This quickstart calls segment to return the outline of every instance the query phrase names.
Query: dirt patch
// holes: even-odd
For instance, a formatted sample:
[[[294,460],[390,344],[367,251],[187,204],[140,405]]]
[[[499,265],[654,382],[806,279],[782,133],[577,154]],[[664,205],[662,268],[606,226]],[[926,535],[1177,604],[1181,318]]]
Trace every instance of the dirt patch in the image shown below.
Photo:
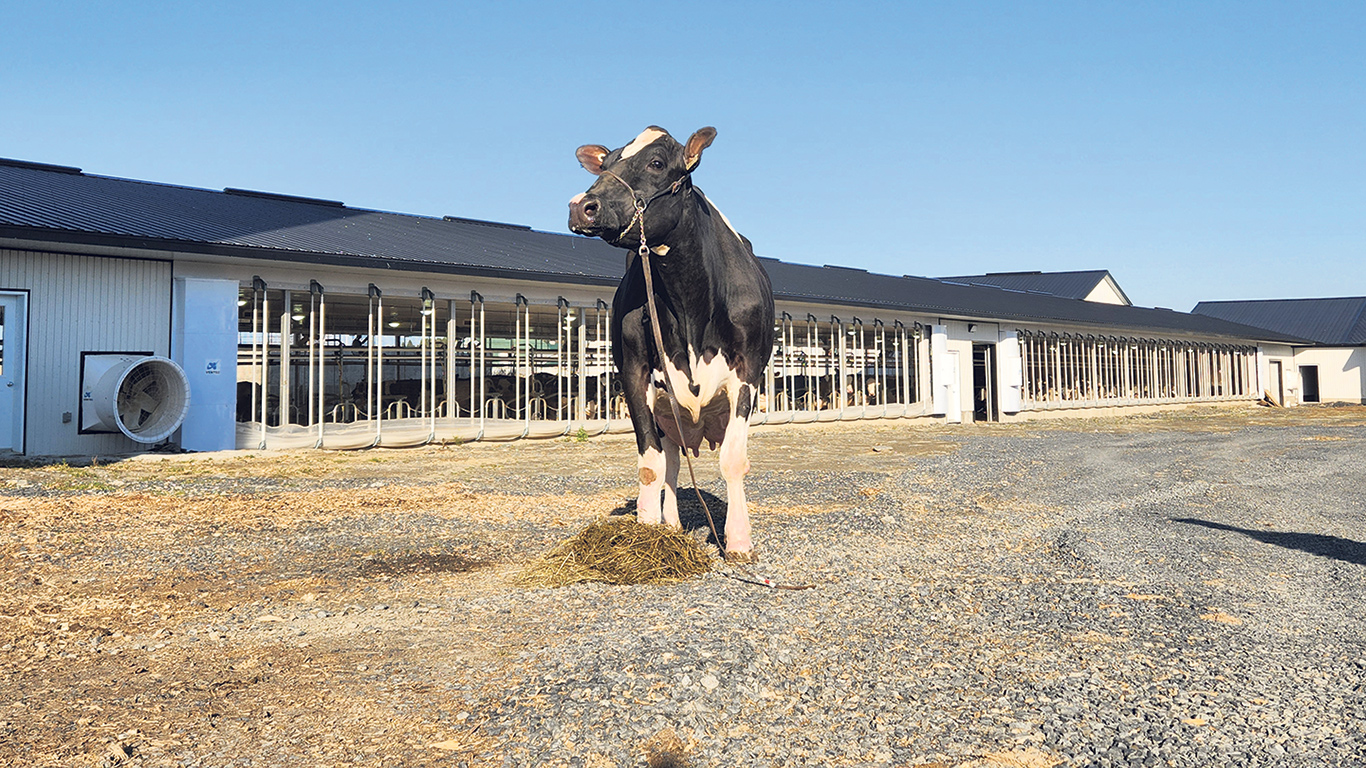
[[[635,492],[635,448],[630,436],[352,453],[225,454],[10,466],[0,478],[0,764],[169,766],[192,754],[201,765],[233,765],[246,756],[266,765],[501,765],[506,738],[489,733],[497,723],[478,703],[500,701],[523,656],[564,643],[595,615],[614,611],[610,599],[542,600],[510,612],[487,601],[523,591],[511,581],[520,568],[601,515],[627,507]],[[874,511],[853,515],[845,502],[756,500],[753,515],[795,526],[803,518],[837,519],[840,532],[873,548],[888,535],[887,518],[924,530],[920,542],[1007,526],[1001,498],[989,495],[963,500],[953,518],[938,514],[929,482],[924,497],[897,493],[876,476],[904,472],[915,458],[957,452],[963,435],[1078,430],[1218,432],[1242,426],[1306,425],[1327,430],[1366,425],[1366,407],[1244,408],[1195,409],[1161,417],[954,427],[836,424],[755,430],[751,438],[755,473],[839,470],[858,479],[848,494]],[[1046,765],[1049,757],[1001,754],[993,764]],[[705,600],[688,609],[690,619],[725,622]],[[675,624],[646,618],[641,636],[666,637]],[[703,483],[718,477],[714,454],[696,462]],[[1212,626],[1234,626],[1239,619],[1217,611],[1201,617]],[[1135,608],[1164,604],[1134,593]],[[1110,635],[1090,634],[1092,645],[1114,644]],[[815,561],[823,550],[814,544],[801,553]]]
[[[389,559],[367,559],[359,568],[360,576],[364,578],[406,576],[425,574],[450,574],[467,573],[489,564],[484,562],[457,554],[441,553],[415,553],[408,555],[403,555]]]
[[[364,471],[358,487],[325,487],[337,468],[313,475],[311,469],[332,464],[374,471],[368,457],[222,457],[124,462],[81,469],[35,467],[6,473],[11,495],[0,495],[0,702],[0,762],[44,766],[165,764],[170,754],[195,753],[212,764],[228,765],[246,743],[258,754],[279,754],[283,763],[332,764],[382,754],[408,765],[432,765],[476,757],[490,741],[472,730],[467,695],[407,674],[408,669],[472,665],[492,669],[544,632],[503,616],[492,636],[487,618],[475,612],[450,613],[451,603],[506,589],[507,562],[547,546],[557,532],[620,505],[620,494],[526,495],[475,493],[460,482],[430,483],[444,468],[427,451],[428,467],[419,474],[415,457],[385,456],[383,463],[411,469],[372,485]],[[223,480],[241,475],[269,481],[292,477],[313,488],[255,493],[226,492]],[[436,654],[414,668],[394,661]],[[517,525],[535,509],[534,531]]]
[[[1246,427],[1261,426],[1284,427],[1295,426],[1348,427],[1366,426],[1366,405],[1305,405],[1292,408],[1270,407],[1252,404],[1232,404],[1219,406],[1194,405],[1183,409],[1140,415],[1040,420],[1004,425],[972,425],[975,429],[1003,430],[1104,432],[1118,434],[1149,432],[1202,432],[1225,433]]]

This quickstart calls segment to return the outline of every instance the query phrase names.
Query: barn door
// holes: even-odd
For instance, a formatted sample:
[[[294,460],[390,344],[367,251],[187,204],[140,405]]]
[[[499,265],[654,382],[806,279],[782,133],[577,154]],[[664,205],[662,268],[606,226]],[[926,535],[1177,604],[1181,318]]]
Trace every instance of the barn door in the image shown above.
[[[948,349],[947,325],[933,325],[931,337],[932,414],[945,416],[948,423],[961,423],[963,415],[959,391],[959,379],[960,373],[958,351]]]
[[[1011,414],[1019,412],[1022,408],[1023,370],[1020,342],[1017,331],[1010,331],[1003,334],[999,344],[997,345],[999,369],[997,378],[1000,383],[999,396],[999,408],[1001,412]]]
[[[24,453],[25,376],[27,321],[27,293],[0,292],[0,453],[9,452]]]
[[[999,416],[996,388],[996,344],[975,343],[973,347],[973,383],[974,421],[999,421]]]
[[[1306,365],[1299,367],[1301,382],[1301,403],[1320,403],[1318,365]]]

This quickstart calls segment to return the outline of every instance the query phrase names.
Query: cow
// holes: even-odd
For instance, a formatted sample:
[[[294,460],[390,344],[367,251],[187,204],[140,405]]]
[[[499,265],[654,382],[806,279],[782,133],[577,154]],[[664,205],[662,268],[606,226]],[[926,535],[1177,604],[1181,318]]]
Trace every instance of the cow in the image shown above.
[[[690,180],[717,131],[710,127],[699,129],[682,145],[660,127],[650,126],[624,147],[610,151],[602,145],[580,146],[575,155],[584,168],[599,178],[586,191],[570,200],[569,229],[628,249],[627,268],[614,296],[610,334],[612,351],[637,441],[639,492],[636,517],[643,523],[680,526],[676,494],[680,447],[698,457],[703,441],[719,453],[720,469],[728,487],[723,549],[728,561],[751,562],[755,559],[743,482],[750,466],[747,454],[748,419],[757,402],[760,383],[772,351],[775,313],[770,281],[749,243]],[[647,304],[646,279],[641,254],[647,248],[664,357],[659,356]],[[676,399],[671,404],[665,377]]]

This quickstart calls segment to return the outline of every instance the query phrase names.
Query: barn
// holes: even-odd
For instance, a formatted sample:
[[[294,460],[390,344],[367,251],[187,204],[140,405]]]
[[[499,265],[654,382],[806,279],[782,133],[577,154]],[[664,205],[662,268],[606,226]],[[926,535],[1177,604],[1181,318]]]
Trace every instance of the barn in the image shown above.
[[[1078,270],[1073,271],[1048,272],[1034,271],[991,273],[976,275],[945,277],[938,278],[947,282],[986,286],[1097,302],[1132,306],[1132,303],[1108,270]]]
[[[0,159],[0,451],[24,455],[114,455],[167,446],[189,450],[311,448],[340,449],[631,431],[611,369],[607,322],[625,254],[598,240],[452,216],[437,218],[354,208],[342,202],[235,188],[209,190],[85,173],[79,168]],[[753,423],[776,425],[840,420],[1001,421],[1258,399],[1274,367],[1287,370],[1310,341],[1298,331],[1257,327],[1220,316],[1132,306],[1108,273],[1030,273],[942,278],[884,275],[847,267],[801,265],[765,258],[777,302],[773,356]]]
[[[1290,355],[1293,359],[1285,368],[1278,362],[1271,367],[1267,388],[1285,404],[1332,402],[1366,403],[1366,297],[1338,297],[1334,298],[1199,302],[1192,313],[1219,318],[1302,338],[1308,341],[1280,351],[1280,358]]]

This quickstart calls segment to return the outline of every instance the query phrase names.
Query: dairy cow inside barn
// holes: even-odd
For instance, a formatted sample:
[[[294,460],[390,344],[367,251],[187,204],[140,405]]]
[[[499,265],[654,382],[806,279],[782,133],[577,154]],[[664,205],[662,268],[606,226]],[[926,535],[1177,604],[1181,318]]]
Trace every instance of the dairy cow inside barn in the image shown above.
[[[640,521],[678,526],[677,485],[680,446],[698,456],[702,442],[719,449],[720,468],[727,485],[727,510],[724,536],[727,559],[751,561],[754,553],[742,478],[748,472],[747,427],[773,345],[774,304],[769,279],[746,240],[692,183],[691,175],[716,133],[712,127],[699,129],[682,145],[661,128],[651,126],[620,150],[585,144],[576,153],[581,164],[599,179],[570,202],[569,229],[629,249],[628,267],[614,297],[611,334],[613,354],[636,435],[640,492],[636,512]],[[647,267],[651,273],[664,359],[660,359],[647,301]]]

